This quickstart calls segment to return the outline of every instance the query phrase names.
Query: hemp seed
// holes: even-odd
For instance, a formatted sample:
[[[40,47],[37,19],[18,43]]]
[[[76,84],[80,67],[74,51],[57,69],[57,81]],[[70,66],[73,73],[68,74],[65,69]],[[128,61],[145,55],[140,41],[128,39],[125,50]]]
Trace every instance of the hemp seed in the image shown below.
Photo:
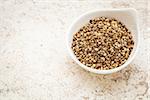
[[[80,30],[73,35],[72,49],[77,58],[80,62],[88,67],[89,67],[100,70],[107,70],[115,68],[120,66],[126,62],[130,55],[133,49],[134,43],[133,38],[131,33],[126,27],[126,26],[119,21],[113,18],[99,17],[98,18],[92,19],[84,26],[80,28]]]

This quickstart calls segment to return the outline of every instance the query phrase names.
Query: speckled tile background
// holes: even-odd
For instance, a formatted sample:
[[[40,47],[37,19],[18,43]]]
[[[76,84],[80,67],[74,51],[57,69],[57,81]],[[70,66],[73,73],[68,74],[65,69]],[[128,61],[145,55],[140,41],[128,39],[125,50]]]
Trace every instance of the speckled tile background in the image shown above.
[[[76,0],[69,0],[27,0],[0,0],[0,100],[150,100],[150,32],[150,0]],[[67,30],[70,25],[72,21],[83,13],[90,10],[105,8],[127,8],[130,7],[137,9],[139,16],[140,27],[141,35],[141,41],[142,41],[139,53],[138,54],[135,59],[129,67],[117,73],[110,75],[96,75],[88,72],[80,68],[69,56],[66,49],[65,43],[66,39],[65,38]]]

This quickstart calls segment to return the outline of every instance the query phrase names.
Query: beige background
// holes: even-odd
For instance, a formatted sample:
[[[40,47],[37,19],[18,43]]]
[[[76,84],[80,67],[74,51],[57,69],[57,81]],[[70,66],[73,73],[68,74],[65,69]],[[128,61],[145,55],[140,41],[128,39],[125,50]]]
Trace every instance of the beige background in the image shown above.
[[[72,0],[68,1],[60,0],[61,1],[55,0],[0,0],[0,100],[150,100],[150,32],[150,12],[150,0],[77,0],[79,1]],[[141,36],[141,41],[142,41],[139,53],[138,54],[135,59],[129,67],[125,69],[120,72],[110,75],[96,75],[88,72],[82,69],[76,64],[72,61],[67,52],[65,44],[66,39],[65,38],[67,30],[70,25],[72,21],[83,13],[90,10],[105,8],[127,8],[132,7],[138,10],[139,16]]]

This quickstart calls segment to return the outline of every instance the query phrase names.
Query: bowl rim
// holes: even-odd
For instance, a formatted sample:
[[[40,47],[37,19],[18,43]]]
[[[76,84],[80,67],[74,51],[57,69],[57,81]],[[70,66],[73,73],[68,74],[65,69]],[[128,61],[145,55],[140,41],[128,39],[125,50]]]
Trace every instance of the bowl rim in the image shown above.
[[[132,8],[123,8],[119,9],[101,9],[89,11],[85,13],[84,13],[74,20],[70,27],[69,28],[67,32],[67,42],[66,40],[67,44],[66,42],[67,46],[67,49],[71,57],[79,66],[88,71],[93,73],[100,74],[111,74],[117,72],[126,67],[131,63],[137,54],[138,50],[139,52],[140,39],[139,24],[138,17],[136,9]],[[115,68],[108,70],[100,70],[88,67],[80,62],[76,57],[73,52],[70,46],[69,45],[69,39],[70,39],[69,35],[72,34],[71,31],[73,27],[78,21],[79,20],[83,17],[89,14],[94,13],[103,12],[101,11],[106,11],[104,12],[111,11],[131,11],[136,13],[135,17],[136,19],[135,18],[136,22],[137,32],[136,34],[138,34],[137,40],[139,41],[136,41],[137,45],[136,44],[135,50],[133,54],[130,58],[131,59],[127,59],[127,61],[122,65],[116,68]]]

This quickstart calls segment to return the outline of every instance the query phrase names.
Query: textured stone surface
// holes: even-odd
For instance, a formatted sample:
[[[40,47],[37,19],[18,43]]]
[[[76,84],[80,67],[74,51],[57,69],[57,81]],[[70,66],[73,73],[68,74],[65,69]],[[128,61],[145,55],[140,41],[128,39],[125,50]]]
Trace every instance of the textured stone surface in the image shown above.
[[[150,1],[148,0],[83,0],[71,1],[63,0],[57,1],[59,0],[0,0],[0,100],[150,100],[150,88],[149,90],[150,82],[150,27]],[[123,8],[132,7],[136,9],[139,13],[139,17],[141,36],[141,41],[142,41],[139,53],[138,54],[135,59],[129,67],[117,73],[110,75],[96,75],[88,72],[82,69],[76,64],[72,61],[67,52],[65,45],[65,38],[67,30],[73,20],[85,12],[91,10],[105,8]]]

